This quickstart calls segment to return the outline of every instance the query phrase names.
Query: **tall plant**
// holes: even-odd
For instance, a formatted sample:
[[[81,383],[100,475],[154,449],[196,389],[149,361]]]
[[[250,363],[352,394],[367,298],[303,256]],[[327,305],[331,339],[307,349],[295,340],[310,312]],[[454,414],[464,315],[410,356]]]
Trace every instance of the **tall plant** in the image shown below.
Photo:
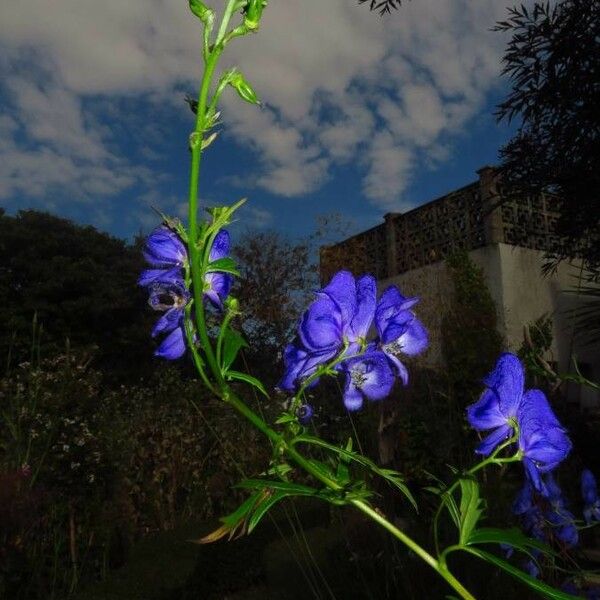
[[[296,496],[316,498],[338,506],[351,505],[390,533],[443,578],[458,596],[467,600],[475,598],[449,569],[448,557],[457,550],[478,557],[506,571],[549,598],[574,598],[570,594],[553,588],[482,546],[499,543],[537,563],[557,557],[544,534],[531,538],[518,531],[479,527],[484,508],[476,475],[486,467],[523,462],[531,506],[555,502],[556,492],[547,475],[566,457],[572,445],[541,390],[525,390],[523,366],[515,355],[503,354],[485,381],[486,388],[479,401],[468,408],[468,420],[477,431],[491,431],[475,451],[484,458],[464,473],[455,473],[455,481],[428,488],[441,500],[433,524],[434,544],[427,550],[383,514],[376,505],[367,475],[382,478],[417,510],[416,503],[400,472],[382,468],[352,447],[352,441],[339,447],[309,433],[307,426],[314,414],[306,393],[326,377],[344,377],[343,402],[349,411],[359,410],[365,401],[381,400],[389,394],[397,380],[407,386],[410,375],[402,359],[422,352],[428,345],[428,332],[412,311],[419,298],[407,298],[393,285],[377,299],[375,278],[367,274],[359,278],[340,270],[320,292],[299,321],[296,339],[284,349],[285,372],[278,387],[289,394],[288,407],[271,426],[239,396],[237,383],[249,386],[270,397],[262,383],[250,374],[234,369],[236,356],[246,343],[235,323],[240,312],[239,301],[230,294],[232,280],[239,274],[230,255],[230,237],[226,228],[241,203],[209,209],[209,219],[199,220],[198,190],[202,153],[217,138],[218,102],[225,89],[231,86],[246,103],[259,104],[257,94],[238,68],[229,68],[216,76],[217,64],[226,47],[237,38],[258,31],[266,0],[226,0],[219,22],[214,10],[199,0],[190,0],[190,8],[202,23],[204,72],[195,106],[196,122],[189,139],[191,154],[188,227],[167,217],[146,241],[145,256],[151,267],[141,275],[140,284],[148,288],[151,306],[162,313],[153,330],[153,336],[164,336],[155,354],[173,360],[189,353],[204,385],[269,439],[273,448],[272,460],[261,476],[240,483],[250,494],[237,511],[222,519],[222,526],[203,540],[207,542],[252,531],[272,507],[285,498]],[[446,513],[457,530],[449,546],[442,546],[437,524]],[[327,457],[316,461],[309,449],[318,447]],[[303,470],[312,484],[299,483],[297,475]],[[368,338],[373,324],[377,332],[375,339]]]

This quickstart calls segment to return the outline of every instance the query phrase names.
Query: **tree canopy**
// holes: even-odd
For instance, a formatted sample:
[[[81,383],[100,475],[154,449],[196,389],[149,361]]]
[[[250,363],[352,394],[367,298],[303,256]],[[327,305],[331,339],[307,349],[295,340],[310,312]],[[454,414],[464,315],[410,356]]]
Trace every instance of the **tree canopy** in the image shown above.
[[[100,364],[108,368],[134,368],[151,358],[152,346],[149,340],[148,314],[144,309],[144,298],[136,283],[143,265],[139,244],[131,245],[93,228],[77,225],[65,219],[32,210],[21,211],[15,216],[9,216],[0,210],[0,347],[0,355],[3,362],[10,348],[14,361],[28,358],[33,316],[43,328],[40,344],[48,350],[64,349],[67,337],[73,347],[97,347],[96,355]]]
[[[544,191],[558,194],[561,213],[557,229],[564,241],[556,255],[557,259],[571,256],[576,252],[586,258],[590,267],[600,266],[600,212],[598,205],[600,184],[600,0],[563,0],[556,3],[536,2],[532,8],[522,6],[509,9],[509,19],[497,24],[496,30],[510,33],[512,37],[504,54],[504,72],[510,79],[512,87],[506,99],[499,105],[497,115],[500,120],[519,120],[517,134],[500,150],[504,195],[538,194]]]

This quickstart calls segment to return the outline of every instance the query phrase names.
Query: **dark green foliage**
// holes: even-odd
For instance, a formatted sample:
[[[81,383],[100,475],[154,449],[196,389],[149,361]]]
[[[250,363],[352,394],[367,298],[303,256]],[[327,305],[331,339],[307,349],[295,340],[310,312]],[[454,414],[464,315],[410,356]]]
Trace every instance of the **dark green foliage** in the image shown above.
[[[234,245],[233,254],[238,264],[240,275],[233,294],[239,299],[242,312],[243,332],[249,344],[246,356],[250,364],[250,371],[264,380],[267,385],[274,385],[281,375],[283,368],[273,369],[276,358],[284,346],[291,341],[298,317],[308,302],[308,291],[317,287],[317,268],[311,263],[309,246],[304,243],[295,243],[274,231],[261,232],[246,232]]]
[[[152,346],[148,338],[150,316],[145,309],[144,293],[137,288],[136,282],[143,265],[139,244],[132,246],[90,227],[84,227],[51,215],[34,211],[22,211],[13,217],[0,212],[0,356],[6,357],[11,347],[13,363],[29,358],[29,343],[33,317],[37,314],[37,323],[43,327],[41,344],[46,353],[64,348],[67,337],[72,347],[83,348],[97,347],[97,364],[116,373],[133,377],[150,361]]]
[[[503,347],[502,339],[497,330],[497,318],[495,304],[487,287],[482,270],[475,265],[466,252],[458,252],[447,258],[446,263],[450,271],[454,289],[454,293],[442,323],[442,349],[447,368],[448,377],[456,395],[464,407],[474,399],[474,395],[480,391],[482,378],[490,371]]]
[[[542,191],[556,192],[560,199],[562,215],[557,228],[565,237],[563,246],[557,250],[557,258],[572,256],[575,251],[580,252],[592,266],[600,264],[600,105],[600,2],[596,0],[561,0],[555,3],[537,1],[529,8],[523,5],[512,8],[506,21],[498,23],[496,30],[513,35],[504,53],[504,73],[509,76],[512,88],[506,99],[499,105],[497,114],[500,119],[518,120],[519,127],[513,139],[500,150],[503,196],[536,194]]]

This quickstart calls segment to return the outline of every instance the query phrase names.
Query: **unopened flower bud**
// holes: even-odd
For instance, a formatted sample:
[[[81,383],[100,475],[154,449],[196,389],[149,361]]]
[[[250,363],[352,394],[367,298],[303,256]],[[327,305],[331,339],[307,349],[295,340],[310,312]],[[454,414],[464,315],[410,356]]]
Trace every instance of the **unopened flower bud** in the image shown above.
[[[263,10],[267,5],[267,0],[249,0],[244,11],[244,26],[250,31],[255,31],[258,29]]]
[[[228,296],[228,297],[225,302],[226,307],[227,311],[233,314],[239,314],[239,302],[236,298],[232,296]]]
[[[261,104],[255,92],[248,82],[244,78],[243,74],[239,72],[235,72],[231,77],[229,81],[230,85],[232,85],[242,99],[252,104]]]
[[[205,5],[201,0],[189,0],[189,4],[191,12],[201,20],[205,24],[211,23],[214,19],[214,11],[210,8]]]
[[[297,417],[299,422],[303,425],[308,425],[314,413],[313,407],[309,404],[304,404],[299,407],[296,412]]]

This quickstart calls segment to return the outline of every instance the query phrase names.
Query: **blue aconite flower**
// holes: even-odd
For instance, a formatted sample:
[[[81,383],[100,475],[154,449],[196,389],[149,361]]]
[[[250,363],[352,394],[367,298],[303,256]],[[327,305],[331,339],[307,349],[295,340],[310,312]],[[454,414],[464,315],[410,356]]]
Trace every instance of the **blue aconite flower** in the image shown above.
[[[528,479],[514,501],[512,510],[514,514],[520,517],[525,533],[538,540],[547,542],[554,538],[559,541],[567,547],[574,547],[578,542],[578,532],[573,514],[566,508],[566,504],[561,490],[550,473],[545,478],[544,485],[545,493],[540,495]]]
[[[553,470],[570,452],[572,445],[564,429],[551,409],[545,396],[540,390],[530,390],[525,396],[519,410],[518,418],[519,428],[519,436],[518,445],[523,457],[523,462],[526,472],[532,483],[539,491],[544,492],[544,483],[540,475]]]
[[[581,490],[584,503],[584,510],[583,512],[586,523],[590,524],[593,520],[600,521],[600,501],[598,494],[596,479],[589,469],[583,469],[581,476]]]
[[[361,409],[364,397],[372,401],[383,399],[389,395],[394,384],[395,377],[389,361],[383,352],[371,349],[363,355],[344,361],[342,368],[346,375],[346,379],[343,396],[345,406],[348,410],[353,411]]]
[[[148,288],[150,294],[149,303],[152,309],[166,313],[158,320],[152,332],[152,336],[167,334],[154,354],[170,360],[180,358],[185,352],[185,331],[184,327],[185,307],[191,299],[191,295],[185,284],[184,273],[189,261],[186,248],[178,233],[162,224],[147,237],[143,253],[151,268],[143,271],[138,281],[139,285]],[[203,292],[205,298],[218,308],[222,308],[222,303],[229,293],[232,282],[231,275],[221,272],[210,272],[205,275]],[[230,239],[227,230],[220,230],[216,236],[209,254],[210,263],[229,255]]]
[[[420,300],[416,297],[406,299],[395,286],[390,286],[383,293],[377,304],[375,314],[375,322],[379,337],[381,350],[384,352],[396,369],[405,386],[408,381],[408,371],[400,359],[402,355],[412,356],[421,353],[428,346],[428,337],[427,330],[410,309]]]
[[[513,354],[505,353],[500,356],[494,369],[484,381],[487,388],[477,402],[467,408],[467,417],[470,424],[478,431],[493,431],[476,447],[476,452],[486,456],[514,434],[516,425],[519,429],[518,444],[526,472],[536,489],[543,490],[543,482],[540,475],[553,469],[567,456],[571,448],[571,443],[565,431],[554,414],[544,394],[539,390],[524,390],[524,369],[519,359]]]
[[[362,406],[364,399],[378,400],[388,396],[398,375],[406,385],[408,378],[407,370],[400,360],[401,355],[414,355],[424,350],[428,342],[427,332],[411,310],[419,298],[405,298],[395,286],[390,286],[376,302],[376,280],[369,274],[356,279],[348,270],[336,273],[328,285],[316,293],[316,298],[300,320],[296,341],[285,348],[283,357],[285,372],[278,386],[283,390],[292,391],[315,372],[319,366],[335,360],[335,368],[346,375],[344,401],[348,410],[356,410]],[[367,345],[367,335],[374,322],[379,337]]]
[[[288,345],[284,351],[285,373],[278,386],[283,390],[293,391],[299,382],[313,374],[318,366],[327,362],[339,354],[347,344],[346,354],[350,355],[357,352],[363,344],[373,320],[376,300],[376,283],[372,276],[366,275],[356,280],[350,272],[340,271],[335,275],[327,286],[316,293],[316,298],[300,320],[296,343]]]
[[[155,325],[152,331],[152,336],[155,337],[160,334],[168,334],[154,353],[157,356],[171,360],[179,358],[185,353],[185,336],[184,325],[185,307],[190,298],[189,292],[182,283],[154,283],[150,288],[149,304],[155,310],[164,312]]]
[[[146,286],[157,283],[177,283],[183,280],[183,269],[187,261],[187,250],[177,233],[163,225],[154,230],[147,238],[143,254],[146,260],[152,268],[143,271],[138,281],[139,286]]]
[[[509,353],[503,353],[499,358],[493,371],[484,379],[484,383],[487,388],[478,401],[467,408],[467,418],[472,427],[478,431],[494,430],[476,447],[476,452],[485,456],[489,455],[498,445],[513,435],[519,408],[523,399],[524,389],[524,370],[517,356]]]
[[[205,275],[205,285],[204,294],[213,305],[218,308],[222,308],[222,303],[228,295],[233,282],[233,278],[230,274],[221,272],[210,272]],[[216,236],[209,254],[209,261],[212,262],[229,256],[230,248],[230,237],[227,230],[220,230]]]

